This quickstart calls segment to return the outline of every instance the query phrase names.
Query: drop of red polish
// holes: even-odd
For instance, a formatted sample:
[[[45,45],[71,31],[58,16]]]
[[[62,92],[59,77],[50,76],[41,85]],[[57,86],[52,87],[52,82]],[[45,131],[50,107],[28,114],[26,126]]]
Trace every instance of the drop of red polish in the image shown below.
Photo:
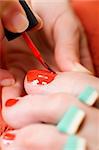
[[[16,104],[19,100],[17,99],[10,99],[6,101],[5,105],[6,107],[10,107]]]
[[[3,139],[8,140],[14,140],[15,139],[15,135],[11,133],[6,133],[3,135]]]
[[[52,72],[51,72],[44,70],[32,70],[28,72],[27,75],[27,81],[30,82],[35,82],[35,84],[45,85],[49,83],[54,80],[54,79],[56,75],[57,74],[55,74]]]

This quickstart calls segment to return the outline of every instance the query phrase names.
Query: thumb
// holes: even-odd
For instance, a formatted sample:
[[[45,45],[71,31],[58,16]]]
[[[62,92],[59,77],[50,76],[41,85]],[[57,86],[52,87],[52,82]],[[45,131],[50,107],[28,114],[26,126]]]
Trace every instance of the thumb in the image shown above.
[[[56,61],[58,65],[62,71],[67,71],[88,72],[87,68],[93,72],[94,74],[94,71],[92,63],[91,56],[89,51],[87,42],[85,34],[83,28],[82,24],[80,22],[70,9],[61,16],[57,20],[57,21],[54,28],[54,32],[55,50],[55,55]],[[79,64],[82,63],[86,68],[83,67]]]
[[[58,64],[59,65],[61,70],[64,71],[72,70],[73,62],[80,62],[79,45],[80,34],[78,24],[75,18],[72,13],[68,11],[69,12],[64,13],[57,21],[56,25],[54,29],[54,37],[56,46],[55,47],[55,57]]]

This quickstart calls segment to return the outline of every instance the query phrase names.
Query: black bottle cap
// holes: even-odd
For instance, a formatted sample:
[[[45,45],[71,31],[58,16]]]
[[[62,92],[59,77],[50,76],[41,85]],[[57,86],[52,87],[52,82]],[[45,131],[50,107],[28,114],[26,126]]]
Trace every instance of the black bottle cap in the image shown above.
[[[29,7],[25,1],[26,0],[19,0],[19,2],[23,8],[27,16],[29,23],[29,25],[26,31],[27,31],[34,27],[38,24],[38,21]],[[15,33],[11,32],[6,29],[4,29],[6,38],[8,39],[8,41],[12,40],[20,36],[22,34],[20,33]]]

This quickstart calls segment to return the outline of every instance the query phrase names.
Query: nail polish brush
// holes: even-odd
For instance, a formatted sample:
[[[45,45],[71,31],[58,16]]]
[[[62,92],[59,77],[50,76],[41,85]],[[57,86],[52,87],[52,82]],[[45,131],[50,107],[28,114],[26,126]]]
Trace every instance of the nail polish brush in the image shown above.
[[[9,41],[10,41],[17,38],[18,37],[22,35],[23,39],[24,39],[28,46],[32,51],[32,52],[37,60],[48,70],[54,73],[55,73],[44,60],[39,51],[36,47],[31,39],[27,33],[27,31],[28,31],[33,28],[37,26],[39,22],[38,21],[28,5],[25,0],[19,0],[19,2],[23,8],[26,14],[27,18],[29,22],[29,24],[28,28],[25,32],[21,33],[15,33],[11,32],[6,29],[4,29],[5,31],[5,35],[8,40]]]

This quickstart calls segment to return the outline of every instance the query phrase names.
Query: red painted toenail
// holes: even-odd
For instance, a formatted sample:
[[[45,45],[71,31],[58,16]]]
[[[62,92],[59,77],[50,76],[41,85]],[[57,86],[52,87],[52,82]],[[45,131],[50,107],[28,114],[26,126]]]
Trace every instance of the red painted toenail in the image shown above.
[[[44,85],[48,84],[52,81],[53,81],[56,76],[56,74],[55,74],[52,72],[51,72],[44,70],[31,70],[33,71],[29,71],[27,75],[27,81],[30,82],[34,83],[34,85],[41,84],[39,85]]]

